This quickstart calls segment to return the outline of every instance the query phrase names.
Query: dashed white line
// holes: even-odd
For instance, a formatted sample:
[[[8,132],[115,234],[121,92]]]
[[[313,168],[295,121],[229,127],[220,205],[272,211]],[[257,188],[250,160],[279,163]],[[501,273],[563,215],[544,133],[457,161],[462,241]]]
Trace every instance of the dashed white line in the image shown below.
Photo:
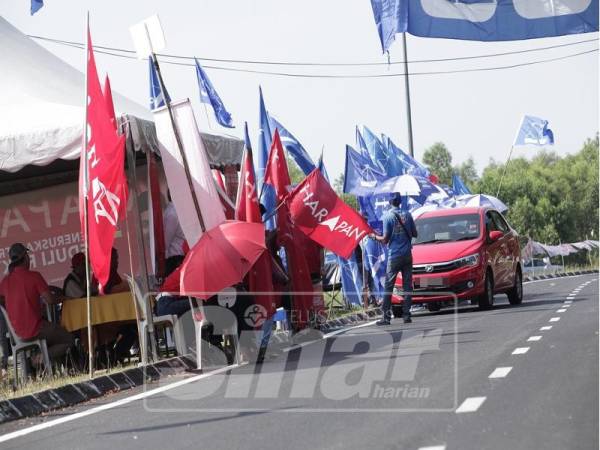
[[[512,369],[512,367],[498,367],[490,374],[488,378],[503,378],[507,376],[508,374]]]
[[[576,298],[573,296],[567,296],[566,299],[569,300],[573,300]]]
[[[529,351],[530,347],[519,347],[521,348],[517,348],[511,353],[514,355],[518,355],[527,353]]]
[[[540,331],[547,331],[553,328],[551,327],[553,326],[542,326],[540,329]]]
[[[436,445],[434,446],[421,447],[417,450],[445,450],[447,446],[443,445]]]
[[[532,336],[527,339],[528,342],[533,342],[540,341],[542,338],[542,336]]]
[[[560,317],[552,317],[554,318],[550,318],[549,321],[552,322],[558,322],[560,319]]]
[[[563,303],[562,308],[567,308],[571,306],[571,304],[564,304]]]
[[[565,300],[564,304],[565,303],[566,304],[570,304],[574,301],[570,300]]]
[[[471,397],[466,399],[465,399],[463,403],[457,408],[456,413],[466,413],[473,412],[477,411],[482,404],[483,404],[487,397]]]
[[[563,308],[559,309],[555,312],[559,313],[563,313],[566,312],[566,309],[561,309]]]

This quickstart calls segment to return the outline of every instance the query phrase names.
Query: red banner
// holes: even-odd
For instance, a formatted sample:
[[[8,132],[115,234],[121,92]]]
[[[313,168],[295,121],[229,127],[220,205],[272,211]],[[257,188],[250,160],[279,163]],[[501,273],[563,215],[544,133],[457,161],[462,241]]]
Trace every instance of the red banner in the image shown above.
[[[88,29],[87,105],[87,137],[85,161],[88,168],[88,183],[80,194],[88,201],[88,216],[87,220],[89,232],[88,241],[90,262],[94,273],[101,287],[107,282],[109,277],[111,253],[120,213],[126,200],[126,188],[127,184],[124,171],[124,162],[125,140],[124,136],[118,136],[108,110],[106,99],[103,95],[97,73],[90,34]],[[82,222],[82,230],[85,230],[85,222]]]
[[[282,201],[288,193],[288,188],[291,184],[289,173],[282,144],[278,130],[276,128],[274,135],[265,171],[264,179],[264,183],[271,185],[274,187],[278,201]]]
[[[353,209],[341,200],[318,169],[314,169],[290,194],[287,200],[292,221],[302,232],[315,241],[343,258],[348,259],[361,240],[372,231],[361,216]]]

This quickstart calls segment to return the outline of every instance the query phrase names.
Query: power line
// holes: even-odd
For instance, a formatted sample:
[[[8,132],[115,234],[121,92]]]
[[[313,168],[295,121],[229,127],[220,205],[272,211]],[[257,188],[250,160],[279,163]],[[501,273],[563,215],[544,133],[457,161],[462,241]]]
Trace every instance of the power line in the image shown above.
[[[195,58],[201,61],[242,64],[265,65],[300,66],[335,67],[351,67],[390,66],[404,64],[404,61],[386,62],[337,63],[303,62],[275,61],[230,59],[223,59],[211,58],[159,53],[157,57],[186,60],[193,60]],[[589,39],[579,41],[543,47],[490,54],[431,59],[409,60],[408,63],[427,63],[457,61],[490,58],[529,53],[561,48],[593,42],[598,42],[598,39]],[[55,39],[42,36],[28,35],[31,38],[59,44],[84,47],[85,45],[80,42]],[[135,54],[136,52],[132,50],[120,48],[95,45],[94,48],[104,50],[111,52],[119,52],[129,54]]]
[[[239,68],[204,65],[205,68],[224,71],[265,75],[296,78],[329,79],[359,79],[404,77],[408,74],[403,73],[363,75],[337,74],[302,74],[294,73],[265,71]],[[563,60],[592,53],[597,52],[598,48],[563,56],[533,61],[491,67],[449,70],[441,71],[409,72],[408,76],[422,76],[480,72],[509,69],[546,63]],[[100,46],[94,46],[96,53],[129,59],[138,60],[135,56],[125,54],[121,54],[106,50],[102,50]],[[194,64],[188,63],[169,61],[162,60],[162,63],[180,66],[194,67]],[[59,44],[84,50],[83,44],[66,42],[62,42]]]

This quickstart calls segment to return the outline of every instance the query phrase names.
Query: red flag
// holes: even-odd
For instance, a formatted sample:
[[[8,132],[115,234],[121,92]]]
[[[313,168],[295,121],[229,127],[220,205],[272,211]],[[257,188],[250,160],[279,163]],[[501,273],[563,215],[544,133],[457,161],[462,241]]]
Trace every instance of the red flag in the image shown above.
[[[265,170],[264,183],[272,185],[274,187],[278,201],[282,201],[288,193],[288,188],[291,184],[291,183],[286,160],[278,130],[276,128],[273,138],[268,160]]]
[[[161,196],[160,191],[158,169],[153,153],[148,153],[148,178],[150,201],[150,211],[152,215],[152,236],[154,252],[154,263],[155,275],[160,278],[164,276],[165,270],[166,247],[163,222],[163,214],[161,204]]]
[[[87,142],[82,160],[87,166],[87,183],[81,183],[80,198],[84,197],[88,205],[88,215],[87,219],[89,231],[88,241],[90,261],[94,274],[102,288],[109,279],[111,252],[122,206],[126,203],[126,181],[124,166],[125,137],[117,135],[108,110],[106,100],[102,92],[97,73],[89,29],[88,29],[87,104]],[[82,222],[82,229],[85,234],[85,222]]]
[[[262,219],[256,191],[256,182],[253,164],[252,149],[247,146],[242,163],[236,203],[236,220],[261,223]]]
[[[216,169],[212,169],[212,173],[218,187],[217,189],[222,206],[227,220],[233,220],[235,216],[235,212],[233,204],[229,199],[227,195],[224,181],[220,171]]]
[[[115,129],[117,129],[117,124],[114,106],[111,87],[110,82],[108,75],[107,74],[105,78],[104,91],[104,96],[106,104],[107,109],[111,120]]]
[[[360,215],[340,199],[327,181],[322,175],[319,170],[315,168],[290,194],[287,200],[292,221],[302,232],[315,241],[343,258],[348,259],[359,242],[372,231]]]

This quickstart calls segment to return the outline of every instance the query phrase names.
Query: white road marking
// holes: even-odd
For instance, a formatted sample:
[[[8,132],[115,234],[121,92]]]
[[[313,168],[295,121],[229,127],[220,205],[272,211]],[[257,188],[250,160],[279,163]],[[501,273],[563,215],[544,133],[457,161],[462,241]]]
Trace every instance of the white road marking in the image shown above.
[[[483,404],[487,397],[471,397],[466,399],[465,399],[463,403],[456,409],[456,413],[466,413],[473,412],[477,411],[482,404]]]
[[[562,308],[567,308],[571,306],[571,304],[564,304],[563,303]]]
[[[374,320],[369,322],[358,325],[352,327],[344,328],[325,334],[320,338],[322,339],[317,339],[301,343],[284,349],[282,353],[287,353],[294,350],[299,349],[312,344],[319,341],[323,339],[327,339],[342,333],[353,330],[369,326],[374,324],[379,320]]]
[[[519,347],[521,348],[517,348],[511,353],[514,355],[518,355],[527,353],[529,351],[530,347]]]
[[[436,445],[434,446],[421,447],[417,450],[445,450],[447,446],[443,445]]]
[[[508,374],[512,369],[512,367],[498,367],[490,374],[488,378],[503,378],[507,376]]]
[[[569,300],[573,300],[576,298],[573,296],[567,296],[566,299]]]
[[[566,312],[566,309],[559,309],[555,312],[559,313],[563,313]]]
[[[533,342],[540,341],[542,338],[542,336],[532,336],[527,339],[528,342]]]
[[[544,326],[540,328],[540,331],[547,331],[553,328],[551,327],[553,326]]]
[[[566,304],[570,304],[574,301],[572,300],[565,300],[564,304],[565,303]]]
[[[554,317],[549,320],[551,322],[558,322],[560,319],[560,317]]]
[[[39,431],[46,429],[100,412],[111,409],[173,389],[197,381],[222,373],[226,372],[246,364],[242,364],[232,365],[192,377],[163,386],[112,402],[108,403],[79,412],[75,413],[53,420],[39,424],[0,436],[0,443],[4,442]]]

